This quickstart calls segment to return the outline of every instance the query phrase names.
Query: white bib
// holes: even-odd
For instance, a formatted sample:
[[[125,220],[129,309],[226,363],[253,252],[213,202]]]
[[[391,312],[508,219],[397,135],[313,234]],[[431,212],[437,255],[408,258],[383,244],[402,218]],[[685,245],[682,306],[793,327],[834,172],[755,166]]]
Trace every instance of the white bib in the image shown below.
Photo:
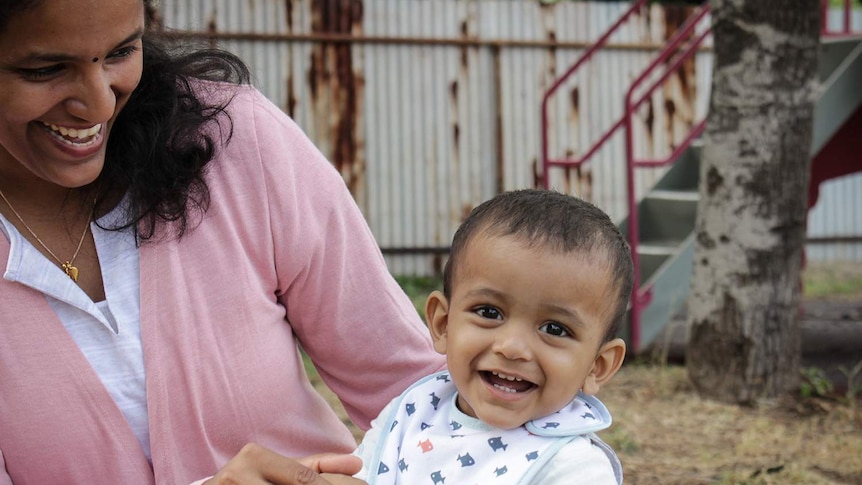
[[[461,412],[456,405],[457,391],[447,372],[439,372],[419,381],[402,394],[382,428],[380,439],[368,467],[370,485],[399,484],[409,485],[426,484],[431,485],[510,484],[527,483],[560,448],[577,437],[587,435],[610,426],[611,418],[605,406],[596,398],[580,394],[562,410],[511,430],[494,428]],[[605,446],[604,450],[616,467],[619,463],[612,451]]]

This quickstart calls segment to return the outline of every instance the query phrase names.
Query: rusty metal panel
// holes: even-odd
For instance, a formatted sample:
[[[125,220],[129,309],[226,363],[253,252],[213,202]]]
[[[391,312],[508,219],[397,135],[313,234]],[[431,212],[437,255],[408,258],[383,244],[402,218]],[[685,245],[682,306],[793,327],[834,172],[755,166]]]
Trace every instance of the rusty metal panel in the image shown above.
[[[811,261],[824,262],[862,262],[862,198],[862,173],[857,173],[835,179],[826,181],[820,185],[817,204],[809,210],[807,222],[807,237],[815,241],[806,244],[806,258]],[[826,22],[828,29],[834,32],[843,31],[845,24],[843,6],[833,6],[827,11]],[[850,30],[857,33],[862,31],[862,9],[855,8],[851,13]]]
[[[551,100],[550,151],[552,157],[581,158],[624,114],[624,97],[632,82],[656,56],[656,46],[661,46],[692,11],[691,7],[654,5],[647,10],[635,14],[621,31],[612,38],[610,42],[633,47],[602,50],[586,63],[577,74],[567,81]],[[691,127],[705,117],[711,73],[711,53],[702,51],[686,62],[681,70],[670,76],[637,112],[633,122],[634,153],[637,158],[655,158],[669,155],[674,147],[687,135]],[[627,214],[625,158],[623,132],[621,128],[587,163],[577,168],[552,169],[550,186],[588,198],[610,213],[615,220],[621,219]],[[593,3],[561,3],[554,6],[572,9],[581,8],[579,15],[588,18],[594,40],[620,17],[627,4],[617,4],[615,9]],[[558,50],[545,69],[551,75],[541,83],[547,85],[579,58],[583,50],[574,52]],[[637,197],[642,197],[667,169],[637,169],[635,179]],[[653,76],[640,86],[646,87],[659,78]],[[643,93],[643,89],[634,91],[636,98]],[[566,18],[564,13],[553,18]]]
[[[806,257],[812,261],[837,262],[862,262],[862,209],[862,172],[825,182],[821,185],[817,204],[809,211],[807,231],[809,238],[824,239],[824,243],[809,243],[806,247]]]
[[[487,83],[486,52],[453,45],[411,44],[379,44],[365,46],[368,73],[366,122],[374,143],[369,140],[368,219],[383,248],[446,247],[465,209],[479,203],[494,192],[482,188],[492,153],[484,150],[489,126],[487,115],[491,110],[482,89]],[[366,18],[365,34],[372,37],[406,36],[422,39],[460,39],[475,29],[475,6],[467,1],[411,2],[396,1],[375,2],[375,14]],[[394,273],[427,274],[443,267],[439,255],[386,257]]]
[[[201,34],[204,39],[236,53],[249,63],[260,91],[291,115],[340,171],[383,249],[446,248],[459,223],[471,208],[501,190],[538,186],[540,171],[540,103],[545,89],[627,8],[626,2],[540,2],[533,0],[243,0],[161,0],[160,7],[165,26]],[[656,4],[611,41],[615,47],[601,54],[552,101],[552,154],[579,153],[622,113],[622,96],[638,68],[647,64],[679,15]],[[678,135],[676,125],[705,115],[711,72],[709,53],[704,51],[687,68],[686,75],[659,92],[640,116],[637,147],[648,155],[666,150]],[[579,170],[556,169],[550,181],[559,189],[591,199],[618,219],[625,215],[625,177],[622,139],[618,136],[593,160]],[[428,250],[422,254],[387,254],[386,259],[394,273],[423,275],[439,271],[446,257]],[[662,170],[648,170],[638,173],[638,187],[642,194]]]
[[[398,0],[163,0],[160,6],[165,26],[209,35],[216,44],[239,54],[251,66],[256,86],[292,116],[343,175],[383,249],[444,248],[469,209],[499,191],[539,185],[540,165],[539,107],[544,90],[628,7],[628,3],[570,2],[543,3],[530,0],[444,0],[407,2]],[[614,48],[603,51],[552,100],[551,154],[578,156],[622,114],[623,95],[637,72],[655,56],[655,49],[685,17],[688,7],[652,5],[610,41]],[[665,155],[689,125],[705,116],[712,72],[710,51],[704,50],[666,83],[638,113],[634,128],[637,157]],[[553,187],[591,199],[618,220],[626,215],[623,139],[619,133],[587,164],[578,169],[554,169],[551,179]],[[810,235],[830,237],[851,223],[842,219],[849,198],[860,192],[838,187],[825,186],[821,203],[812,214]],[[428,274],[439,271],[445,258],[439,253],[387,255],[393,273]],[[638,170],[636,186],[641,196],[660,176],[664,169]],[[841,26],[840,12],[831,12],[829,23]],[[349,42],[331,36],[352,36]]]
[[[232,0],[166,0],[159,3],[165,25],[172,29],[216,35],[220,33],[275,34],[289,31],[288,16],[285,10],[285,2],[270,0],[250,0],[243,2]],[[289,72],[285,59],[290,59],[291,51],[302,45],[260,41],[250,38],[218,40],[217,45],[237,54],[247,62],[251,70],[254,82],[264,94],[280,106],[286,106],[286,99],[288,91],[285,87],[285,80]]]
[[[845,18],[843,5],[833,5],[826,11],[826,25],[828,29],[833,32],[841,32],[844,30],[845,22]],[[862,32],[862,8],[857,7],[854,1],[850,17],[850,31],[856,33]]]

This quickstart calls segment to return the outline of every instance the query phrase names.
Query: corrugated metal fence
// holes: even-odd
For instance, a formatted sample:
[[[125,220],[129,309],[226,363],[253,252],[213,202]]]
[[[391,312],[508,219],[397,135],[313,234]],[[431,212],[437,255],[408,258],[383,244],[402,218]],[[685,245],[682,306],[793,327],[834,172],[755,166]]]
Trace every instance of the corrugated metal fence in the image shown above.
[[[395,274],[427,275],[440,271],[452,234],[468,210],[501,190],[538,186],[541,168],[539,107],[544,90],[628,7],[628,2],[543,2],[525,0],[161,0],[160,11],[165,27],[196,33],[243,57],[253,70],[256,85],[298,122],[341,172],[366,217]],[[554,156],[583,153],[622,113],[623,95],[629,84],[691,11],[691,7],[654,5],[631,20],[604,51],[553,100],[551,150]],[[685,135],[688,128],[705,116],[711,77],[711,54],[707,48],[659,89],[642,111],[636,132],[639,155],[661,155]],[[555,170],[551,178],[552,187],[590,199],[618,220],[626,215],[622,137],[617,137],[588,164],[578,170]],[[641,194],[662,174],[662,169],[640,171],[637,185]]]
[[[862,172],[827,181],[820,186],[820,196],[815,206],[809,211],[808,222],[808,236],[810,241],[806,248],[808,259],[816,261],[862,262],[862,205]],[[833,8],[827,14],[827,26],[834,31],[841,31],[844,25],[844,14],[841,8]],[[850,22],[851,31],[856,32],[862,31],[862,10],[857,9],[852,11]]]

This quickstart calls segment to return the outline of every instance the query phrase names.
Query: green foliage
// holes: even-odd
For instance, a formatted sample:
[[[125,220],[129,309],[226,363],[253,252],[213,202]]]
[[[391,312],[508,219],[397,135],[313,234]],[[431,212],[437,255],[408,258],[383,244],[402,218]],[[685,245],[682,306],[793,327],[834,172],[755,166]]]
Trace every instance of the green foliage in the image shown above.
[[[816,282],[812,283],[811,287],[806,287],[806,295],[815,298],[829,296],[834,296],[847,295],[857,293],[862,289],[862,278],[853,278],[855,279],[844,280],[834,279]]]
[[[831,381],[822,369],[814,367],[802,368],[802,381],[800,385],[800,392],[802,396],[806,398],[813,397],[826,397],[832,392],[833,386]]]
[[[425,304],[428,294],[435,290],[443,290],[442,278],[434,277],[395,276],[396,281],[410,298],[419,315],[424,318],[424,312]]]
[[[854,298],[858,295],[862,295],[862,273],[851,268],[834,265],[820,265],[816,267],[807,268],[803,273],[804,297],[815,299],[828,298],[832,299],[845,297]]]
[[[631,455],[640,451],[640,447],[635,438],[619,425],[615,424],[613,427],[600,433],[600,437],[610,446],[619,453]]]

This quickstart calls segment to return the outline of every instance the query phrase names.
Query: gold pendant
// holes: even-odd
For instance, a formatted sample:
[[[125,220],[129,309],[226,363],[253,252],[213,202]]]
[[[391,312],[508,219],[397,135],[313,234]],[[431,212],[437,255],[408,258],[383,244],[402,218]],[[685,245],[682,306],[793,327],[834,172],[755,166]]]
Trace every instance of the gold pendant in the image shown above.
[[[73,281],[77,282],[78,278],[78,272],[79,274],[78,268],[72,265],[70,261],[65,261],[61,266],[65,272]]]

